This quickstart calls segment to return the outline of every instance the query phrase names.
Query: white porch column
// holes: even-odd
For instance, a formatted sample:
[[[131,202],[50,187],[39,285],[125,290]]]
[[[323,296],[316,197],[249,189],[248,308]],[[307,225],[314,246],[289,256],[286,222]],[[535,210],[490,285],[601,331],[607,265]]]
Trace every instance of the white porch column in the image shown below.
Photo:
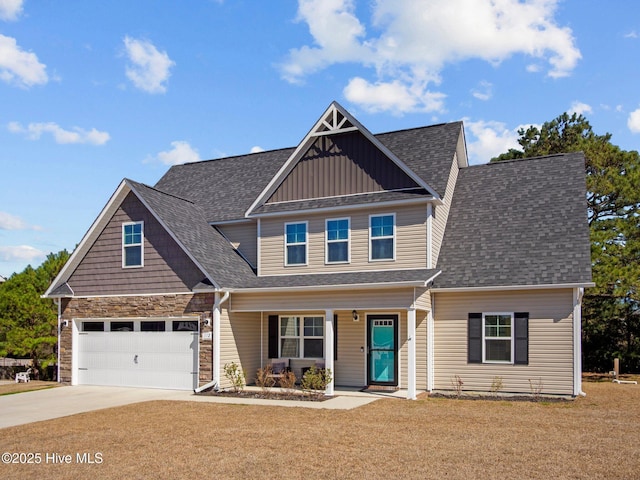
[[[335,375],[334,360],[334,314],[332,309],[327,309],[325,312],[325,333],[324,354],[325,368],[331,371],[331,380],[325,390],[325,394],[332,397],[334,394]]]
[[[416,312],[414,307],[407,309],[407,332],[408,354],[408,365],[407,370],[408,376],[407,395],[407,399],[416,400],[416,320]]]
[[[213,338],[212,342],[213,358],[213,380],[215,383],[216,388],[220,388],[220,382],[221,378],[220,373],[220,356],[221,334],[221,302],[220,293],[216,291],[215,296],[214,305],[212,315],[212,320]]]
[[[434,376],[435,372],[434,365],[434,330],[433,299],[432,302],[432,306],[431,310],[427,314],[427,389],[430,393],[434,388]]]
[[[582,393],[581,382],[582,367],[581,356],[581,349],[582,307],[582,299],[584,292],[584,288],[573,288],[573,356],[573,395],[577,396]]]

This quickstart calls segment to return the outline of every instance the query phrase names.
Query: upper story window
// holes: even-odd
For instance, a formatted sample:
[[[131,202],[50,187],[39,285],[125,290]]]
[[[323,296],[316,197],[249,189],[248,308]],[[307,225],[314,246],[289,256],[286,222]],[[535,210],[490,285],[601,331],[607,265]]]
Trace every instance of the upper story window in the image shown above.
[[[285,223],[285,265],[289,266],[294,265],[307,265],[307,236],[308,222],[301,222],[297,223]]]
[[[326,246],[325,250],[326,254],[325,263],[349,263],[350,250],[349,246],[350,240],[350,218],[343,218],[341,219],[334,219],[326,220]]]
[[[144,233],[144,226],[143,222],[132,222],[123,224],[122,229],[122,249],[123,247],[122,264],[123,268],[138,267],[142,267],[144,264],[143,245]]]
[[[370,215],[369,242],[369,258],[371,261],[382,260],[395,260],[395,214],[387,214],[383,215]]]

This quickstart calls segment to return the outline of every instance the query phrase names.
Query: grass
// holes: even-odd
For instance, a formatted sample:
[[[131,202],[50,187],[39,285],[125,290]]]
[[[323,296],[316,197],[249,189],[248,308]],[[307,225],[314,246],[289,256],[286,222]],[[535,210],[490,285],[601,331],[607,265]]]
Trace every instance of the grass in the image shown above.
[[[72,454],[74,464],[0,465],[0,477],[17,479],[38,478],[194,478],[207,477],[230,478],[408,478],[489,479],[493,478],[562,479],[639,478],[640,460],[637,443],[640,426],[640,385],[616,385],[609,382],[584,383],[587,397],[564,403],[493,401],[422,397],[417,401],[385,399],[351,411],[338,411],[161,401],[138,404],[0,430],[2,451]],[[102,464],[79,465],[74,460],[78,453],[102,453]]]
[[[60,385],[56,382],[35,381],[31,380],[33,381],[27,382],[16,383],[14,382],[0,385],[0,396],[45,389],[52,388]]]

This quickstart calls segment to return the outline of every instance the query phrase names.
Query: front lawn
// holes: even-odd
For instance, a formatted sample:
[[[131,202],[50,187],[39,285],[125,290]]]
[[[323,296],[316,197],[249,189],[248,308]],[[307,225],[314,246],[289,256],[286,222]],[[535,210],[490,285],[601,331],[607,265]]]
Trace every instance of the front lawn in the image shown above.
[[[498,478],[557,479],[639,478],[640,386],[600,382],[583,384],[588,397],[562,403],[467,400],[423,397],[417,401],[384,399],[351,411],[312,410],[308,409],[161,401],[133,405],[0,430],[3,452],[41,453],[40,465],[0,465],[1,478],[226,478],[257,479],[310,478],[420,478],[475,479]],[[72,464],[45,463],[45,454],[72,455]],[[102,463],[78,464],[79,460],[99,459]]]
[[[54,387],[60,385],[56,382],[37,381],[31,380],[33,381],[27,382],[16,383],[14,382],[0,385],[0,396],[30,391],[39,390]]]

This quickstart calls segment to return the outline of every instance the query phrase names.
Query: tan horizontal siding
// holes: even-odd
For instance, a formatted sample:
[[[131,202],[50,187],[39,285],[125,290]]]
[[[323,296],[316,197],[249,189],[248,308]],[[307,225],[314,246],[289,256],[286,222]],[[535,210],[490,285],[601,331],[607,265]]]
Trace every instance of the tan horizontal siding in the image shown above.
[[[260,315],[255,313],[234,313],[230,315],[224,308],[221,313],[221,326],[220,364],[221,370],[220,375],[222,388],[227,388],[231,385],[224,372],[224,365],[234,362],[245,372],[247,383],[254,383],[255,374],[260,366]]]
[[[421,311],[417,311],[416,314],[416,386],[418,390],[426,390],[427,386],[427,317],[425,312]]]
[[[454,156],[447,184],[445,195],[443,199],[443,205],[433,207],[434,217],[432,227],[433,240],[432,253],[432,257],[433,265],[436,267],[448,219],[451,204],[459,171],[457,156]]]
[[[270,275],[337,272],[414,268],[426,268],[426,205],[413,205],[395,209],[372,209],[365,212],[361,211],[341,212],[337,214],[317,214],[274,219],[268,218],[261,221],[260,263],[259,275]],[[396,213],[396,261],[369,261],[369,215]],[[351,239],[350,247],[351,263],[325,264],[325,219],[350,217]],[[285,266],[284,223],[304,222],[308,220],[308,266]]]
[[[372,289],[350,290],[346,289],[311,292],[302,292],[290,291],[271,293],[260,292],[254,293],[236,293],[232,294],[230,307],[232,311],[290,311],[294,310],[307,311],[315,309],[321,310],[330,309],[343,309],[352,310],[402,308],[408,308],[413,302],[413,288],[405,288],[378,290]]]
[[[227,238],[236,249],[250,262],[253,267],[257,266],[257,222],[252,222],[250,223],[246,223],[228,224],[217,227]]]
[[[431,293],[430,289],[426,288],[421,289],[417,288],[415,290],[415,308],[425,311],[431,311]]]
[[[535,383],[542,382],[544,393],[569,395],[573,393],[573,312],[572,293],[570,289],[485,293],[448,293],[436,292],[434,308],[435,318],[434,352],[435,358],[435,389],[452,389],[451,381],[455,375],[459,375],[464,383],[464,389],[471,391],[489,391],[494,377],[503,377],[503,392],[531,393],[530,380]],[[467,322],[469,312],[529,312],[529,365],[467,364]]]

